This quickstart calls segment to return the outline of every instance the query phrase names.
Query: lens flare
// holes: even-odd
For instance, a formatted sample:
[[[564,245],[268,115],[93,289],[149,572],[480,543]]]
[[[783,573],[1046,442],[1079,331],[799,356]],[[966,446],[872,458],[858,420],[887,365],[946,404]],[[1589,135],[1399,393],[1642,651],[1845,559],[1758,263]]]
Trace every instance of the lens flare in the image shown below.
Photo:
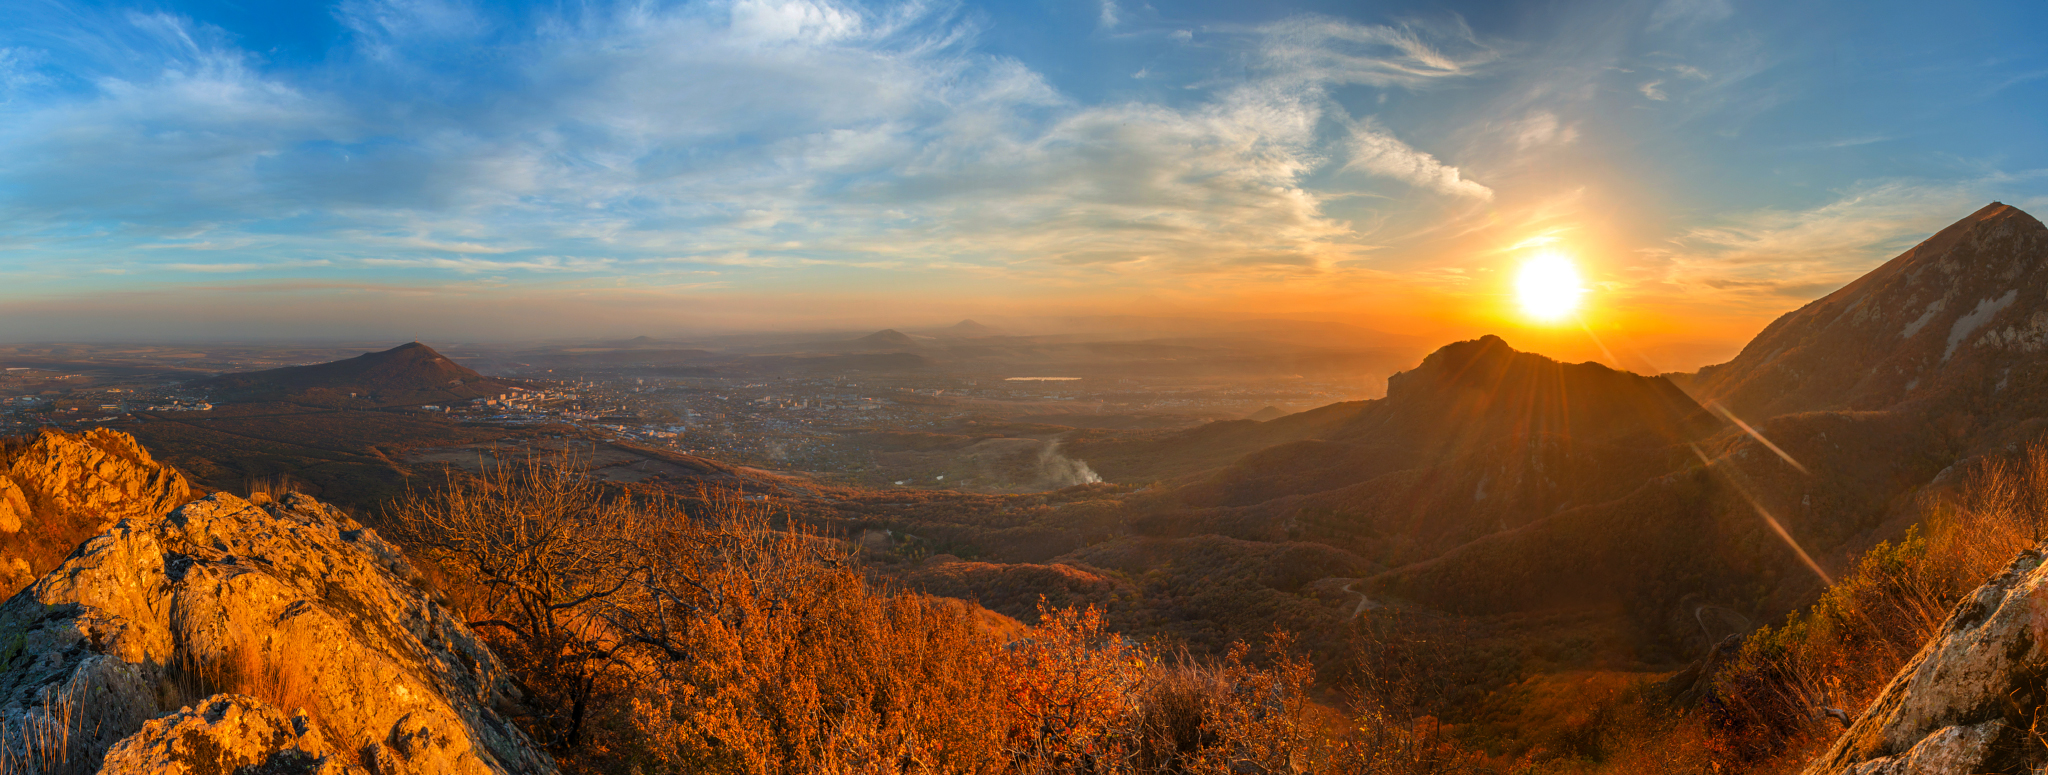
[[[1527,260],[1518,272],[1516,283],[1516,295],[1525,315],[1537,321],[1550,322],[1561,320],[1577,310],[1581,298],[1585,292],[1575,265],[1563,255],[1546,251]]]

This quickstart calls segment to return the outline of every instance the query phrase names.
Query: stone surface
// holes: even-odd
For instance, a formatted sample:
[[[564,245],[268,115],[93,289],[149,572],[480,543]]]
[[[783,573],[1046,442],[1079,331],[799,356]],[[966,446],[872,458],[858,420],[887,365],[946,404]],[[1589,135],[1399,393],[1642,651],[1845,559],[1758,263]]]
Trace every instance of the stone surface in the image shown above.
[[[73,545],[125,518],[161,514],[193,499],[192,487],[175,469],[157,462],[130,435],[101,428],[74,435],[46,430],[26,441],[0,445],[0,594],[12,594],[55,565]]]
[[[0,487],[0,497],[22,508],[16,514],[25,521],[31,508],[38,512],[85,512],[107,525],[127,517],[161,514],[192,499],[191,485],[176,470],[158,463],[129,435],[100,427],[77,435],[45,430],[24,447],[4,456],[6,485]],[[0,529],[6,529],[5,519],[0,517]]]
[[[516,701],[516,693],[483,643],[431,597],[408,582],[417,575],[397,549],[333,509],[297,493],[259,504],[218,493],[162,515],[131,517],[85,543],[64,564],[0,606],[0,723],[8,753],[20,758],[36,747],[26,731],[68,727],[71,759],[95,759],[151,722],[214,693],[251,694],[280,714],[303,707],[341,759],[363,763],[376,774],[552,772],[551,759],[495,710]]]
[[[1956,607],[1933,640],[1905,666],[1859,719],[1822,755],[1808,765],[1806,775],[1914,775],[2036,772],[2048,764],[2048,747],[2028,739],[2037,717],[2048,710],[2048,585],[2048,568],[2039,549],[2025,553]]]
[[[367,771],[346,761],[346,756],[331,751],[316,724],[305,714],[289,717],[258,699],[240,695],[220,694],[144,725],[143,729],[114,745],[106,754],[100,775],[361,775]]]

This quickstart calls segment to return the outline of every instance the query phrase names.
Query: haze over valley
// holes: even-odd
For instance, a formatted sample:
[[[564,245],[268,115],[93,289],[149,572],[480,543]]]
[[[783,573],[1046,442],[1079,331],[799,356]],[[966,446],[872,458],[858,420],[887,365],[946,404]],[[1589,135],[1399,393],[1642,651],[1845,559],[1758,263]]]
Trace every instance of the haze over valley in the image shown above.
[[[0,773],[1165,775],[2031,774],[2047,771],[2048,542],[2048,83],[2042,7],[1647,0],[1556,5],[736,0],[561,5],[378,0],[266,5],[30,1],[0,34],[0,607]]]

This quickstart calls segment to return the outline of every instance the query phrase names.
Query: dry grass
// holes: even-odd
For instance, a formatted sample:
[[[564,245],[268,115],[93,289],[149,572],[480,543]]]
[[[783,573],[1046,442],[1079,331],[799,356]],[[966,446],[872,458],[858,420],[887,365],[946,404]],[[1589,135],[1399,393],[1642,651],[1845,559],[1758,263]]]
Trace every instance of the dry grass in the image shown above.
[[[1933,637],[1957,602],[2009,564],[2017,553],[2039,544],[2043,536],[2042,517],[2048,507],[2048,449],[2034,444],[2012,455],[1984,460],[1968,473],[1961,488],[1923,504],[1926,519],[1897,542],[1880,544],[1867,553],[1852,573],[1837,581],[1812,608],[1778,628],[1766,628],[1748,637],[1739,656],[1715,678],[1716,696],[1711,703],[1717,756],[1751,772],[1790,772],[1832,741],[1844,724],[1826,713],[1831,708],[1851,718],[1861,713],[1900,669]]]
[[[1378,708],[1352,714],[1315,703],[1313,670],[1287,637],[1276,637],[1260,656],[1241,644],[1216,660],[1150,649],[1112,634],[1097,609],[1044,609],[1037,625],[999,638],[958,603],[872,585],[845,544],[804,533],[771,501],[715,490],[679,501],[632,497],[565,474],[575,468],[532,461],[428,493],[416,493],[392,511],[404,537],[436,569],[441,587],[481,630],[540,707],[526,722],[570,772],[788,774],[807,773],[1036,775],[1040,773],[1384,773],[1390,775],[1471,771],[1473,759],[1412,719]],[[562,635],[553,641],[527,637],[550,628]]]
[[[51,687],[42,690],[38,708],[12,725],[0,721],[0,775],[36,773],[40,775],[83,775],[98,770],[98,757],[94,755],[91,734],[80,734],[74,740],[74,731],[81,731],[79,725],[86,722],[74,693],[66,688]]]
[[[324,709],[319,702],[321,695],[317,682],[288,660],[266,654],[263,648],[245,644],[235,644],[213,658],[183,657],[173,667],[174,681],[184,704],[192,704],[215,694],[240,694],[258,699],[288,715],[303,711],[318,724]]]

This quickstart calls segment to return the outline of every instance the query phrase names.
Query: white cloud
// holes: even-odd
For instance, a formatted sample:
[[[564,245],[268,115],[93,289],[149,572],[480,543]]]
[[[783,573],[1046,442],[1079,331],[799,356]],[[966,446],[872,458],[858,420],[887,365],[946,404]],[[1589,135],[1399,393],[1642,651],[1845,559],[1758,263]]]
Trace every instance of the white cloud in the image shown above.
[[[1267,66],[1296,82],[1419,88],[1443,79],[1473,76],[1501,57],[1499,50],[1479,40],[1462,22],[1435,24],[1412,23],[1395,26],[1359,24],[1321,16],[1301,16],[1267,25],[1259,29],[1266,39],[1260,52]]]
[[[1433,156],[1408,145],[1377,125],[1368,121],[1355,124],[1351,131],[1351,157],[1345,168],[1396,179],[1417,186],[1452,195],[1488,200],[1493,198],[1494,192],[1486,186],[1464,178],[1458,168],[1444,164]]]
[[[214,33],[173,16],[134,16],[108,40],[105,59],[145,62],[99,80],[92,95],[47,102],[0,128],[0,234],[83,220],[106,223],[113,243],[211,224],[210,244],[289,248],[336,257],[343,265],[475,272],[612,272],[617,263],[528,255],[753,255],[760,271],[813,264],[941,268],[1065,279],[1076,265],[1103,271],[1239,272],[1253,266],[1314,273],[1365,249],[1349,224],[1330,217],[1303,179],[1334,156],[1360,171],[1459,196],[1487,199],[1492,191],[1384,132],[1328,134],[1329,117],[1349,122],[1325,91],[1347,83],[1411,88],[1476,74],[1499,55],[1460,24],[1375,26],[1311,16],[1218,36],[1257,63],[1249,81],[1201,86],[1184,102],[1077,105],[1020,62],[975,51],[976,25],[945,4],[858,6],[821,0],[722,0],[673,6],[578,6],[523,33],[459,0],[349,0],[336,11],[370,64],[339,79],[269,71]],[[449,39],[491,33],[492,58],[451,63]]]
[[[1638,88],[1639,92],[1649,99],[1657,101],[1664,101],[1668,100],[1668,95],[1659,88],[1664,82],[1661,80],[1656,80],[1643,83]]]
[[[1537,147],[1552,145],[1570,145],[1578,139],[1578,129],[1576,124],[1564,124],[1555,113],[1547,110],[1536,110],[1528,113],[1518,120],[1506,123],[1504,133],[1511,141],[1517,150],[1526,150]]]
[[[541,256],[522,260],[495,260],[463,257],[459,258],[368,258],[359,260],[362,265],[378,267],[426,268],[447,269],[467,274],[510,271],[553,272],[592,272],[611,268],[617,263],[613,259]]]
[[[1812,298],[1857,277],[1989,201],[1982,182],[1943,184],[1893,180],[1864,183],[1843,192],[1835,200],[1807,209],[1764,209],[1724,217],[1714,224],[1685,230],[1667,249],[1652,251],[1669,262],[1668,280],[1682,285],[1740,295]]]
[[[163,264],[164,268],[186,272],[211,273],[236,273],[265,270],[291,269],[309,267],[321,267],[331,265],[330,260],[310,260],[257,262],[199,263],[177,263]]]
[[[1098,29],[1114,29],[1120,22],[1120,10],[1114,0],[1100,0],[1100,8],[1098,18]]]

